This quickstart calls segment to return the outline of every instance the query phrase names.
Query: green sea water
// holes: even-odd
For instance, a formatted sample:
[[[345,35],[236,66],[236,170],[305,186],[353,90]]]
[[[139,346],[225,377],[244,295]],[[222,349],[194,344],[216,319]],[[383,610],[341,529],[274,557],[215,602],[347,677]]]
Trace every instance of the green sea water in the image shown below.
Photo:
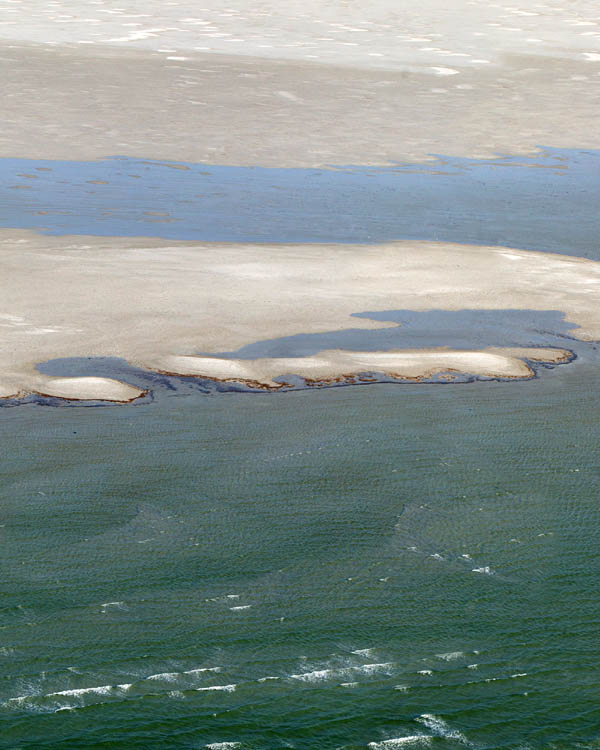
[[[600,439],[597,366],[579,360],[526,382],[449,385],[378,385],[276,394],[173,394],[146,404],[92,408],[56,408],[31,404],[0,410],[1,439],[0,747],[15,750],[189,748],[391,750],[395,748],[600,748],[600,642],[598,488]]]

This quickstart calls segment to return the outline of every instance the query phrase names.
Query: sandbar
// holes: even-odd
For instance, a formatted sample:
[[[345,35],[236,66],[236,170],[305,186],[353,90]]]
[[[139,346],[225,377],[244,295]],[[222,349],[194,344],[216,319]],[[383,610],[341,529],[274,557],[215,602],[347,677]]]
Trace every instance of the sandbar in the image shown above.
[[[224,381],[242,382],[251,386],[277,389],[286,384],[283,376],[290,374],[302,377],[310,385],[322,385],[337,382],[354,382],[359,375],[376,372],[400,381],[422,381],[443,373],[445,382],[453,382],[455,372],[488,378],[519,379],[534,377],[534,372],[525,359],[550,364],[568,363],[572,356],[569,350],[547,348],[535,349],[524,348],[496,348],[480,351],[424,350],[405,350],[370,352],[361,352],[338,350],[325,350],[314,356],[287,358],[263,358],[251,360],[226,359],[213,357],[174,356],[165,358],[159,365],[168,373],[203,377]]]
[[[107,0],[60,10],[43,0],[12,0],[0,26],[0,54],[3,64],[3,126],[0,135],[0,156],[52,160],[90,160],[122,155],[170,162],[293,167],[421,162],[443,154],[478,158],[535,153],[541,147],[600,148],[597,120],[600,92],[595,5],[553,6],[550,15],[531,0],[508,6],[459,0],[452,4],[431,0],[413,6],[377,0],[367,5],[334,0],[251,3],[233,0],[225,11],[218,0],[146,3],[140,15],[138,0],[122,0],[118,9]],[[62,394],[71,398],[105,397],[128,401],[136,391],[108,379],[58,379],[42,375],[35,365],[57,357],[119,357],[147,369],[197,367],[194,357],[203,356],[202,372],[269,381],[283,368],[327,378],[379,367],[415,378],[442,367],[496,374],[525,373],[536,352],[328,352],[300,362],[209,362],[210,356],[276,337],[391,325],[352,314],[388,310],[559,310],[574,327],[573,336],[586,341],[600,340],[600,264],[579,258],[496,247],[465,246],[430,242],[400,242],[372,245],[215,244],[114,237],[46,236],[4,229],[0,233],[0,397],[29,393]],[[553,354],[545,349],[540,361],[552,361]]]
[[[0,267],[2,282],[0,381],[4,396],[22,392],[48,392],[50,385],[36,369],[36,364],[60,357],[121,357],[136,366],[159,371],[178,371],[173,358],[217,355],[255,342],[303,333],[321,333],[350,328],[367,330],[396,325],[351,315],[369,310],[560,310],[574,327],[572,336],[583,341],[600,340],[600,263],[575,257],[506,248],[406,241],[375,245],[285,245],[172,243],[150,238],[48,237],[26,231],[0,230]],[[375,371],[387,354],[360,353],[360,363],[351,363],[339,353],[318,374],[330,378],[349,370]],[[432,369],[421,353],[411,365],[410,377],[424,375]],[[509,367],[523,367],[522,360],[534,359],[535,352],[501,353],[512,361]],[[281,361],[258,372],[262,379],[281,374]],[[485,374],[502,376],[508,372],[500,361],[496,370],[486,360]],[[552,361],[547,349],[538,349],[540,360]],[[299,374],[312,365],[307,361],[292,368]],[[455,368],[472,373],[474,361]],[[485,367],[480,353],[477,367]],[[454,369],[457,361],[443,363]]]

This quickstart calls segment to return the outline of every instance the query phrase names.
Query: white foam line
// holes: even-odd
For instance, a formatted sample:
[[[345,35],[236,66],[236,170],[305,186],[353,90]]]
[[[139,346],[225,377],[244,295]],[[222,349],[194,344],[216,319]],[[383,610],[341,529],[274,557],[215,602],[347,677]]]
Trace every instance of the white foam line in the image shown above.
[[[370,675],[378,673],[391,674],[395,665],[392,663],[375,663],[369,664],[343,667],[337,668],[329,668],[290,675],[291,678],[305,682],[320,682],[332,678],[339,678],[348,677],[357,673],[362,674]]]
[[[222,672],[222,667],[217,666],[215,667],[211,667],[197,668],[185,671],[181,674],[194,674],[206,672]]]
[[[484,567],[474,568],[473,567],[472,572],[474,572],[489,575],[493,575],[496,573],[488,566],[482,566]]]
[[[359,672],[363,672],[369,674],[381,671],[385,672],[389,671],[394,668],[394,663],[375,663],[371,664],[366,664],[359,667],[352,668]]]
[[[432,737],[425,735],[412,735],[408,736],[388,739],[378,742],[372,742],[367,746],[373,750],[391,750],[409,745],[417,745],[415,744],[428,745],[431,743]]]
[[[436,655],[437,658],[442,659],[446,661],[453,661],[465,656],[464,652],[460,651],[452,652],[437,654]]]
[[[49,693],[45,697],[70,696],[77,696],[77,697],[89,694],[107,695],[113,690],[113,686],[109,685],[101,686],[87,688],[71,689]]]
[[[324,680],[336,673],[335,670],[329,669],[324,669],[322,670],[315,670],[308,672],[304,673],[292,674],[290,678],[308,682],[312,682]]]
[[[222,667],[206,667],[202,668],[196,668],[180,672],[170,672],[152,674],[145,678],[145,680],[155,680],[172,682],[184,675],[194,675],[206,672],[214,672],[214,673],[222,671]]]
[[[463,734],[459,731],[451,728],[444,720],[437,716],[430,714],[423,714],[415,719],[424,725],[432,732],[439,737],[457,740],[463,744],[470,746],[472,745]]]

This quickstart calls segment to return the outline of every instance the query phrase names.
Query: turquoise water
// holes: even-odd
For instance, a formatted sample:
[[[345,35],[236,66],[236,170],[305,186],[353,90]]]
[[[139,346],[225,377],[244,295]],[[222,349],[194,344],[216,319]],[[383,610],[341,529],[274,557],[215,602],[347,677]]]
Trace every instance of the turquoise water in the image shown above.
[[[63,409],[28,405],[0,411],[3,426],[0,645],[0,747],[14,749],[141,748],[341,749],[392,748],[600,748],[598,597],[599,542],[598,517],[599,371],[579,360],[533,381],[452,386],[370,386],[270,395],[184,393],[143,405]]]

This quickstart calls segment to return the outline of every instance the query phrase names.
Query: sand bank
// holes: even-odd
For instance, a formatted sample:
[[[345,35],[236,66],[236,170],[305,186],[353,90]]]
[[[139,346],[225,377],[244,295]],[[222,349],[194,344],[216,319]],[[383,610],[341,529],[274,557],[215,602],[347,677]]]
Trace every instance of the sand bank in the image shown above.
[[[376,246],[330,245],[248,245],[169,243],[160,240],[84,237],[47,237],[28,232],[0,231],[0,273],[2,292],[0,355],[0,379],[5,396],[22,391],[50,392],[44,378],[35,370],[35,364],[59,357],[117,356],[146,369],[172,369],[172,358],[232,351],[256,341],[304,333],[320,333],[348,328],[374,329],[393,325],[351,315],[369,310],[485,310],[522,309],[562,311],[575,327],[573,335],[582,340],[600,340],[600,263],[572,257],[503,248],[416,242],[399,242]],[[374,370],[375,355],[371,352],[356,363],[339,360],[318,373],[327,376],[350,369]],[[508,371],[491,366],[488,355],[476,360],[490,375],[504,375]],[[432,361],[420,360],[421,371],[410,369],[411,378],[430,372]],[[503,352],[502,357],[531,359],[530,354]],[[271,378],[282,362],[261,374]],[[471,360],[460,371],[473,372]]]
[[[142,395],[143,391],[130,385],[108,378],[94,377],[73,377],[71,378],[40,378],[39,390],[33,391],[41,395],[73,400],[101,400],[119,402],[123,403],[132,401]]]
[[[399,380],[412,382],[427,379],[443,373],[445,382],[451,382],[455,377],[453,373],[463,373],[482,377],[523,379],[533,377],[535,373],[524,360],[529,359],[539,362],[556,364],[570,361],[571,352],[559,349],[507,349],[497,348],[485,351],[409,350],[378,352],[324,351],[315,356],[292,358],[266,358],[251,360],[237,360],[208,357],[178,356],[168,357],[158,364],[162,371],[174,374],[208,377],[216,380],[242,382],[252,386],[276,389],[281,387],[286,375],[298,375],[311,385],[353,381],[362,374],[377,373]]]
[[[423,54],[428,60],[412,65],[373,68],[370,61],[389,59],[364,55],[341,66],[336,57],[286,61],[248,56],[242,44],[238,55],[194,51],[181,55],[103,45],[35,45],[20,42],[0,45],[3,74],[3,126],[0,135],[0,156],[84,160],[122,154],[134,157],[234,165],[315,166],[423,161],[433,154],[486,158],[501,154],[528,154],[543,146],[571,148],[600,148],[597,114],[600,106],[600,64],[578,53],[565,57],[538,54],[533,43],[490,64],[473,64],[458,56],[445,60],[437,51],[419,52],[418,47],[442,47],[438,43],[408,44],[415,62]],[[503,47],[496,27],[483,27],[488,51]],[[452,6],[456,18],[463,18]]]
[[[26,378],[26,384],[24,388],[22,379],[16,378],[9,378],[0,381],[0,399],[19,399],[31,394],[36,394],[43,397],[51,397],[69,400],[104,401],[123,403],[128,403],[143,395],[145,391],[113,379],[93,376],[85,377],[54,378],[41,376]]]

